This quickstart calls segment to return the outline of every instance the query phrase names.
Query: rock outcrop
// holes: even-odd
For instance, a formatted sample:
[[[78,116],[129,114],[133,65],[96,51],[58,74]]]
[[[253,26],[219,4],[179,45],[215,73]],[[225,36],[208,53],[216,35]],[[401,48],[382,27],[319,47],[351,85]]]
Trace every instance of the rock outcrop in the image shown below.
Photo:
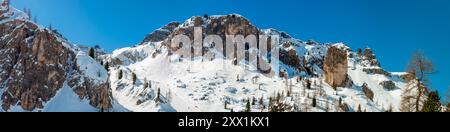
[[[338,48],[334,46],[333,46],[328,49],[328,50],[324,63],[324,74],[325,80],[329,85],[334,86],[341,87],[345,87],[347,83],[350,79],[348,79],[347,70],[348,70],[347,53],[346,51]]]
[[[0,71],[0,91],[2,111],[8,111],[14,106],[18,106],[26,111],[37,111],[41,110],[45,107],[45,103],[51,100],[66,83],[69,83],[69,76],[78,72],[77,66],[73,64],[77,59],[75,55],[77,51],[71,47],[64,41],[53,31],[43,28],[28,20],[24,13],[6,5],[2,4],[0,11],[0,37]],[[78,95],[82,98],[89,99],[92,106],[106,109],[111,108],[111,100],[108,93],[108,82],[104,82],[99,84],[93,84],[86,81],[81,85],[72,85]],[[77,78],[72,78],[72,80],[80,80]]]
[[[363,62],[362,64],[367,67],[380,67],[380,64],[377,59],[375,55],[372,50],[373,49],[367,48],[365,48],[364,51],[364,53],[362,61]]]
[[[373,101],[374,95],[373,91],[371,90],[370,89],[366,83],[365,82],[362,86],[362,90],[366,97]]]
[[[62,45],[48,30],[39,30],[37,26],[29,22],[19,20],[15,20],[4,24],[0,24],[0,36],[8,36],[0,39],[0,56],[2,56],[0,60],[0,68],[2,72],[0,74],[0,81],[4,90],[3,94],[1,96],[3,109],[8,110],[13,105],[19,105],[26,110],[32,110],[36,108],[43,108],[43,103],[51,99],[62,86],[65,81],[66,71],[69,67],[67,62],[71,56],[69,50]]]
[[[73,88],[74,92],[78,95],[80,99],[88,99],[90,104],[91,105],[96,107],[100,109],[100,111],[105,111],[110,108],[112,108],[112,101],[111,90],[109,84],[109,82],[101,83],[97,83],[95,82],[91,79],[83,75],[84,73],[81,72],[77,66],[73,66],[74,70],[70,75],[68,82],[68,85]]]
[[[164,40],[172,33],[175,28],[179,26],[180,23],[178,22],[172,22],[168,24],[161,28],[156,30],[145,37],[141,44],[144,44],[148,42],[159,42]]]
[[[226,35],[241,35],[245,36],[250,35],[256,35],[261,34],[261,31],[255,26],[251,24],[249,20],[239,15],[233,14],[229,14],[231,15],[221,16],[201,17],[199,16],[193,17],[188,20],[172,30],[169,36],[163,41],[163,45],[171,45],[171,40],[174,36],[179,35],[185,35],[189,37],[193,42],[194,38],[194,27],[203,27],[203,34],[207,35],[211,34],[221,36],[222,40],[226,40]],[[169,24],[170,30],[177,24]],[[182,47],[171,47],[172,50],[176,50]],[[208,46],[205,46],[203,50],[208,50]]]
[[[390,80],[388,81],[384,81],[379,84],[385,89],[388,90],[394,90],[398,88],[394,82]]]

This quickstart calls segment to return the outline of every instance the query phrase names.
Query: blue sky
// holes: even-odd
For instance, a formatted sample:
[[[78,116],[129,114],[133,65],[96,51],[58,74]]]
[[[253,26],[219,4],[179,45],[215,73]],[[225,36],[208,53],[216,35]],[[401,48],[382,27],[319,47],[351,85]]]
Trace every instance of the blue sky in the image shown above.
[[[139,42],[150,32],[172,21],[183,21],[191,16],[207,14],[224,14],[237,13],[245,16],[260,28],[274,28],[285,31],[297,38],[305,40],[312,39],[321,42],[343,42],[355,49],[370,46],[377,55],[384,68],[390,71],[404,71],[412,52],[421,49],[434,63],[439,72],[431,76],[432,82],[431,87],[437,89],[443,94],[450,85],[450,53],[446,50],[450,50],[450,0],[444,0],[321,0],[199,0],[12,0],[13,5],[19,9],[28,8],[32,10],[32,14],[37,16],[40,25],[49,25],[50,23],[72,42],[87,45],[99,45],[109,51],[118,48],[132,46]]]

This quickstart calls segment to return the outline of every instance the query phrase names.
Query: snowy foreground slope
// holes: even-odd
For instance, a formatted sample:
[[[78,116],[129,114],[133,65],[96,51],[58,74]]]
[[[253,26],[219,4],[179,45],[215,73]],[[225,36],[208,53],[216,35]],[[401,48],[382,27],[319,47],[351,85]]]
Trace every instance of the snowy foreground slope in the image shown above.
[[[149,39],[137,46],[115,50],[112,54],[103,56],[104,60],[115,63],[109,68],[109,76],[113,98],[122,106],[131,111],[190,112],[218,112],[245,111],[249,101],[251,103],[251,111],[257,112],[262,111],[272,111],[269,106],[278,105],[284,109],[280,111],[315,111],[319,112],[330,111],[356,111],[360,107],[361,111],[374,112],[393,110],[391,111],[399,111],[402,90],[406,87],[407,80],[403,78],[407,73],[390,73],[383,70],[375,58],[368,58],[364,56],[360,56],[342,43],[330,44],[322,44],[311,41],[305,42],[292,38],[284,32],[280,32],[274,29],[260,30],[260,32],[267,35],[281,35],[279,48],[283,51],[294,50],[306,70],[297,70],[301,68],[280,62],[280,69],[273,69],[274,75],[265,75],[257,71],[255,67],[249,66],[245,67],[233,64],[232,60],[215,59],[202,61],[201,57],[196,57],[194,61],[176,55],[169,55],[169,50],[164,42],[171,35]],[[336,47],[345,51],[348,65],[347,70],[348,77],[352,83],[345,87],[339,87],[335,90],[325,81],[323,68],[325,58],[330,47]],[[196,26],[208,27],[215,21],[236,21],[228,19],[246,19],[241,16],[233,14],[233,16],[212,16],[208,18],[192,17],[184,23],[166,26],[154,32],[174,32],[181,29],[188,29],[194,27],[196,19],[201,19],[201,24]],[[278,76],[281,70],[288,74],[288,78]],[[149,40],[162,40],[155,43]],[[367,47],[367,53],[372,52]],[[311,105],[316,101],[316,106]],[[308,88],[308,81],[311,86]],[[383,84],[392,84],[387,86]]]

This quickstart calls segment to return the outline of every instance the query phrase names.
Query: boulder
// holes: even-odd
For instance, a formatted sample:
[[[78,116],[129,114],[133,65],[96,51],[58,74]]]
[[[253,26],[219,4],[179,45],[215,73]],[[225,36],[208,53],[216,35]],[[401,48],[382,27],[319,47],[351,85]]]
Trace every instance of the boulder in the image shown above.
[[[366,83],[365,82],[362,86],[362,90],[367,98],[368,98],[373,101],[374,95],[373,91],[370,89]]]
[[[389,90],[394,90],[398,88],[395,84],[394,82],[389,80],[390,81],[384,81],[380,83],[381,87],[382,85],[384,89]]]

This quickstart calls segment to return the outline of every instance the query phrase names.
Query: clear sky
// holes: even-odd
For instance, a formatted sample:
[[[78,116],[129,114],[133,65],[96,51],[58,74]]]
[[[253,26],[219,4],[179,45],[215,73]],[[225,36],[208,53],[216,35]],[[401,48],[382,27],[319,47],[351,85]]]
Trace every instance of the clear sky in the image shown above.
[[[247,17],[254,24],[261,28],[274,28],[287,32],[292,36],[304,40],[313,39],[320,42],[343,42],[355,49],[368,46],[372,48],[381,62],[382,67],[390,71],[404,71],[413,51],[420,49],[434,62],[438,72],[432,76],[432,88],[440,90],[441,96],[450,86],[450,37],[450,0],[444,0],[303,0],[12,0],[12,5],[21,10],[25,7],[31,9],[33,15],[37,15],[38,23],[45,26],[51,24],[72,42],[87,45],[99,45],[111,52],[117,48],[132,46],[138,43],[150,32],[172,21],[183,21],[191,16],[207,14],[211,15],[237,13]]]

